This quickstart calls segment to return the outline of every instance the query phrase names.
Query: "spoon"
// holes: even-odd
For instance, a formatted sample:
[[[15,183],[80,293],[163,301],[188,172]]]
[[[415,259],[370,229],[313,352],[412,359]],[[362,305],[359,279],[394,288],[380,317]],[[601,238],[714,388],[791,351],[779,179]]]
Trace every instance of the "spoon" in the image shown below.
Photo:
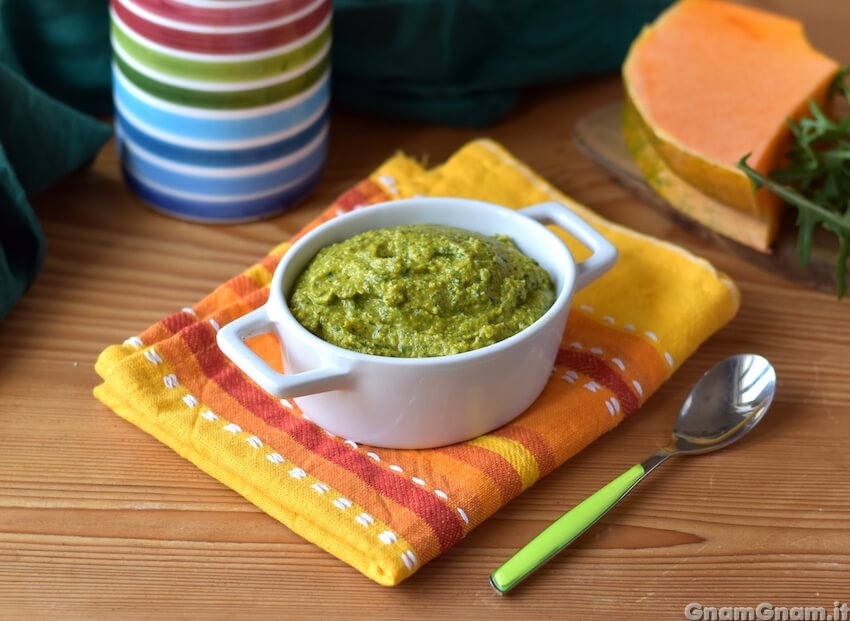
[[[752,354],[740,354],[720,362],[706,373],[693,388],[681,408],[669,444],[642,462],[634,466],[569,511],[539,534],[490,575],[490,584],[500,595],[504,595],[569,545],[602,517],[630,492],[643,478],[672,456],[705,453],[728,446],[748,433],[763,418],[773,399],[776,387],[775,370],[765,358]]]

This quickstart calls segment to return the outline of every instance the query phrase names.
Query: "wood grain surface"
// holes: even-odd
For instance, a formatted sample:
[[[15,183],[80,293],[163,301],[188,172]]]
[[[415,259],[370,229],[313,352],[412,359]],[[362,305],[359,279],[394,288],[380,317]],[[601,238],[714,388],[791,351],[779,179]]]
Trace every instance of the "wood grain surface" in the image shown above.
[[[95,357],[102,348],[136,333],[165,314],[190,304],[297,230],[332,199],[398,149],[435,163],[480,132],[383,121],[335,109],[327,173],[315,194],[296,211],[259,223],[236,226],[205,226],[173,220],[148,210],[121,183],[113,144],[104,149],[89,170],[70,177],[34,201],[50,242],[48,260],[39,281],[0,326],[0,619],[109,619],[114,618],[461,619],[682,619],[685,604],[754,606],[765,600],[781,606],[825,606],[850,599],[850,407],[850,301],[794,285],[695,236],[637,200],[577,150],[570,138],[574,122],[590,111],[622,96],[618,78],[613,77],[530,91],[514,114],[486,132],[564,191],[610,219],[690,248],[736,278],[744,298],[738,318],[703,346],[637,414],[516,499],[454,548],[395,589],[383,588],[297,536],[139,430],[114,415],[92,397]],[[495,596],[486,576],[533,535],[587,495],[665,443],[681,402],[698,376],[719,359],[746,350],[771,358],[779,374],[779,393],[770,414],[752,436],[722,452],[670,462],[577,543],[508,597]],[[845,0],[806,2],[764,0],[762,6],[803,16],[814,43],[846,62],[850,60],[850,7]]]

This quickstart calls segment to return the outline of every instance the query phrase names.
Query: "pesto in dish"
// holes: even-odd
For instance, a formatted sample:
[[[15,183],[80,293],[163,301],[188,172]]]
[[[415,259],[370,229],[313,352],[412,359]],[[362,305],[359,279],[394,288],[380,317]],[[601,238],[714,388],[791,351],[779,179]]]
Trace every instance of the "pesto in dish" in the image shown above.
[[[344,348],[368,354],[397,357],[433,357],[459,353],[490,345],[513,335],[531,325],[549,309],[555,298],[555,290],[549,273],[521,252],[507,236],[489,236],[445,225],[415,224],[368,231],[321,249],[294,283],[288,302],[293,315],[309,331],[326,341]]]

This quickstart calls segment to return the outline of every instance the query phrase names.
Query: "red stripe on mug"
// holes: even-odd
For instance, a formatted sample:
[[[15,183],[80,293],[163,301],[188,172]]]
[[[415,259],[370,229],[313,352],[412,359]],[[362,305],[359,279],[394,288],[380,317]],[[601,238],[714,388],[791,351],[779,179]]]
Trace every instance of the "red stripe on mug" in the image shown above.
[[[120,18],[126,26],[145,38],[176,50],[213,54],[237,54],[257,52],[277,48],[294,42],[316,29],[331,13],[331,0],[324,1],[313,11],[291,22],[271,28],[237,33],[201,33],[175,29],[148,21],[130,10],[119,0],[112,0],[111,5],[113,10]]]
[[[213,7],[193,6],[177,0],[133,0],[137,6],[161,17],[197,25],[212,26],[234,26],[261,25],[265,22],[280,19],[304,9],[316,0],[277,0],[257,5],[251,5],[243,7]]]

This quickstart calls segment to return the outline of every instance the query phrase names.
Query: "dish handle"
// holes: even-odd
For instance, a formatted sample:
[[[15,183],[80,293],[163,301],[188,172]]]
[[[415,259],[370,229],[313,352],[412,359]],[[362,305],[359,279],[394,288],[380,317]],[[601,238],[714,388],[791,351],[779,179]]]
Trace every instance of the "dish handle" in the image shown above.
[[[556,202],[547,202],[538,204],[519,210],[520,213],[542,224],[554,224],[567,232],[592,251],[592,255],[584,261],[576,263],[575,289],[582,289],[610,269],[616,261],[618,253],[617,249],[603,236],[590,225],[563,204]]]
[[[344,378],[350,373],[347,369],[331,366],[325,366],[295,374],[280,373],[274,369],[248,346],[245,341],[255,336],[273,332],[274,323],[269,317],[264,305],[228,323],[219,330],[216,337],[219,348],[229,358],[251,379],[270,394],[280,398],[297,397],[341,388]]]

